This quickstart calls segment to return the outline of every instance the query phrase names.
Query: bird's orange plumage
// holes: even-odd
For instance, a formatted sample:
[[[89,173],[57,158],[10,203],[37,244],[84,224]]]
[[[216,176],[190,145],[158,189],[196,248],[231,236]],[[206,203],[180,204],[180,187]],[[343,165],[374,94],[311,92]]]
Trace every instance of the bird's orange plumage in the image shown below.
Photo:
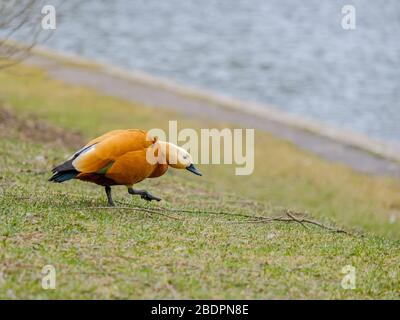
[[[73,179],[77,179],[94,183],[104,186],[106,193],[109,205],[114,207],[114,204],[111,193],[111,186],[118,185],[124,185],[128,187],[128,193],[132,195],[140,195],[142,199],[149,201],[155,200],[160,201],[161,199],[144,190],[136,190],[132,188],[134,184],[148,178],[158,177],[164,174],[170,166],[176,169],[185,169],[197,175],[202,175],[193,164],[193,159],[187,151],[173,144],[150,137],[146,131],[134,129],[127,130],[114,130],[92,140],[84,147],[78,151],[67,161],[53,168],[53,175],[49,180],[54,182],[61,183]]]
[[[147,178],[152,177],[159,176],[165,173],[168,168],[168,164],[150,164],[146,159],[147,148],[154,144],[155,140],[147,136],[146,131],[132,129],[128,130],[116,130],[105,134],[89,142],[86,147],[95,146],[73,160],[73,165],[80,173],[76,178],[81,180],[88,181],[104,185],[125,185],[130,186]]]

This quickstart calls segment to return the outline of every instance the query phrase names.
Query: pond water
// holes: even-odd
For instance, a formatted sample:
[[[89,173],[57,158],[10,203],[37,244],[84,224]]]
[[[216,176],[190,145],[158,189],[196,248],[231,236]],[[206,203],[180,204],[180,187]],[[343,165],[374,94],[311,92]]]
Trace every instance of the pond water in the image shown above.
[[[61,14],[56,32],[46,45],[55,49],[94,58],[130,69],[139,70],[242,99],[270,104],[289,113],[310,117],[337,127],[343,127],[391,142],[400,143],[400,0],[353,1],[325,0],[170,0],[166,1],[152,0],[89,0],[81,1],[67,0],[59,10]],[[346,30],[342,28],[342,5],[352,4],[356,10],[356,30]]]

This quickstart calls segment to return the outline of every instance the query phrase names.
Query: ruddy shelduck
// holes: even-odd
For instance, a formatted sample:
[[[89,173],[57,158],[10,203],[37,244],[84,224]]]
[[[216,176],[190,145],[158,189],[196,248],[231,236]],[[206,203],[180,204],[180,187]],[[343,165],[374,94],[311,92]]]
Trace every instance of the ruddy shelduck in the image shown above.
[[[194,165],[191,155],[184,149],[171,143],[160,141],[155,137],[150,136],[146,131],[134,129],[114,130],[94,139],[74,154],[64,163],[53,168],[53,176],[48,180],[59,183],[74,179],[91,182],[105,187],[109,206],[114,206],[111,191],[111,186],[122,185],[126,186],[130,195],[140,195],[142,199],[149,201],[155,200],[160,201],[161,199],[144,190],[133,189],[133,185],[147,178],[153,178],[162,176],[170,166],[177,169],[186,169],[197,175],[202,175]]]

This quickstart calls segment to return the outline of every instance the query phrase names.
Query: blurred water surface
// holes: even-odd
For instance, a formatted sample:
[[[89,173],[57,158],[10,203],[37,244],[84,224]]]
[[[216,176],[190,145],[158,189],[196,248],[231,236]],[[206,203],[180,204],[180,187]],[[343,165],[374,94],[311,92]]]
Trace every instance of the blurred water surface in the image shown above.
[[[353,1],[325,0],[165,0],[88,0],[82,1],[66,0],[62,6],[63,16],[54,35],[47,45],[56,49],[95,58],[128,68],[140,70],[243,99],[270,104],[288,112],[320,120],[334,126],[347,128],[392,142],[400,143],[400,0]],[[347,31],[341,27],[341,7],[347,4],[355,5],[357,17],[357,30]]]

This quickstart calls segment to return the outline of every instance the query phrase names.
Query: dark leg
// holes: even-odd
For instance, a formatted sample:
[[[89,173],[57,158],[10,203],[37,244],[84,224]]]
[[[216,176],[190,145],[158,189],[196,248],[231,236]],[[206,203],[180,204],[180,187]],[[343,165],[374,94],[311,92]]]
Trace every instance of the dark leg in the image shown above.
[[[111,192],[111,188],[110,186],[106,186],[105,189],[107,197],[109,207],[110,206],[115,206],[115,205],[112,198]]]
[[[156,200],[156,201],[160,201],[162,199],[153,195],[147,191],[145,190],[136,190],[132,188],[128,188],[128,193],[132,195],[140,195],[142,199],[149,201]]]

